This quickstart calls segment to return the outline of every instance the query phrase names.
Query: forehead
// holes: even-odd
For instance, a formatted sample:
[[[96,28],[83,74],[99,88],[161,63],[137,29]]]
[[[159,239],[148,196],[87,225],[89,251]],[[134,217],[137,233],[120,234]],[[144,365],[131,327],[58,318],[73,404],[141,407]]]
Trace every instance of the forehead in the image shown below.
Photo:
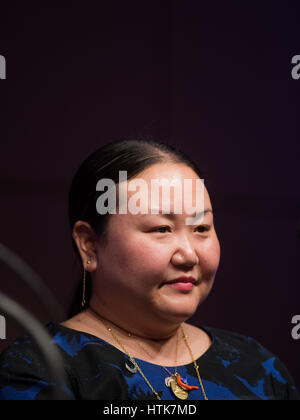
[[[196,185],[196,181],[200,179],[199,175],[190,167],[183,163],[163,162],[165,163],[161,163],[155,164],[147,168],[134,177],[132,180],[141,179],[147,183],[150,188],[151,186],[151,182],[157,179],[160,180],[166,179],[165,180],[169,181],[169,185],[176,185],[180,184],[183,188],[190,180],[190,184],[192,187],[192,192],[195,196]],[[203,179],[204,187],[204,198],[206,202],[210,204],[210,200],[208,192],[205,186],[205,183]]]
[[[160,178],[175,179],[182,181],[185,179],[199,179],[199,177],[195,171],[184,163],[163,162],[161,163],[154,164],[142,171],[137,176],[131,179],[137,178],[141,178],[148,182],[152,179]]]
[[[203,180],[201,180],[196,172],[186,164],[169,162],[155,164],[147,168],[125,183],[121,182],[117,187],[118,191],[121,190],[121,195],[126,191],[127,201],[139,199],[146,205],[147,212],[151,213],[151,208],[160,208],[163,201],[170,201],[171,209],[171,213],[178,205],[183,208],[186,202],[190,202],[194,206],[201,202],[204,208],[211,208],[211,204],[209,196]],[[159,192],[156,196],[156,204],[152,205],[155,200],[152,195],[156,193],[158,188]]]

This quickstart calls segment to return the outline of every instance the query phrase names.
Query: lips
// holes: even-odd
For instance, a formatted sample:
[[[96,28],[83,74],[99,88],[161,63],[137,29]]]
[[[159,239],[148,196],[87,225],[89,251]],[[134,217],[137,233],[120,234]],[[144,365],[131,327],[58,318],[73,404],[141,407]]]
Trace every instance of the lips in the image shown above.
[[[191,277],[186,277],[182,276],[184,277],[180,277],[170,281],[165,282],[164,284],[168,284],[181,283],[190,283],[194,284],[196,283],[196,279],[195,278],[190,276]]]
[[[168,286],[184,292],[188,292],[192,290],[197,283],[195,278],[191,276],[182,276],[175,279],[166,282],[161,285],[164,286]]]

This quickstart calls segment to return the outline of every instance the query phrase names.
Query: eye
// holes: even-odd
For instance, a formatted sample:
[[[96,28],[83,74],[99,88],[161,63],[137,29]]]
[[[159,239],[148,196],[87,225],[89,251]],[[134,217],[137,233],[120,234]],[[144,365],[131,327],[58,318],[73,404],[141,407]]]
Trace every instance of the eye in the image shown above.
[[[166,233],[166,230],[170,230],[171,229],[167,226],[160,226],[158,227],[153,229],[153,232],[164,233]]]
[[[203,233],[210,230],[210,226],[206,225],[201,225],[197,227],[196,230],[200,229],[199,233]]]

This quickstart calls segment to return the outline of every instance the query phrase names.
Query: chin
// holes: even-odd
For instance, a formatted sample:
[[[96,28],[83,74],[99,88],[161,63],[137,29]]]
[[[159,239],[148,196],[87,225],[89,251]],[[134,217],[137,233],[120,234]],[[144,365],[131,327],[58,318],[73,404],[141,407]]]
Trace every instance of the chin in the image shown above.
[[[207,296],[207,293],[199,293],[199,290],[195,290],[191,293],[186,294],[176,293],[172,293],[164,294],[156,303],[156,310],[158,310],[164,318],[172,319],[172,322],[179,320],[183,322],[193,316],[197,309],[200,303],[204,301]]]
[[[184,322],[185,321],[193,316],[197,309],[198,305],[194,305],[190,306],[182,305],[183,306],[178,305],[180,306],[174,307],[165,308],[165,311],[167,308],[167,316],[173,320]]]

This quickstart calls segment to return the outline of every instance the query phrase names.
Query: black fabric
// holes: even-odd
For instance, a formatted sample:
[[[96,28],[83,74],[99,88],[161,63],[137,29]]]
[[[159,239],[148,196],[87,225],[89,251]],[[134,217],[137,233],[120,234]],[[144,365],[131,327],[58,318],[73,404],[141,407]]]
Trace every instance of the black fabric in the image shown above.
[[[200,327],[209,334],[212,340],[211,346],[197,361],[205,392],[209,400],[227,399],[236,400],[300,400],[300,396],[293,380],[283,363],[254,339],[238,334],[210,327]],[[74,330],[51,322],[46,327],[52,338],[60,350],[63,357],[65,369],[69,380],[64,389],[67,399],[98,400],[156,400],[155,396],[139,372],[133,373],[129,372],[125,365],[126,361],[130,365],[128,356],[109,343],[92,335]],[[5,349],[0,356],[0,400],[13,400],[51,399],[54,384],[50,383],[46,365],[38,349],[29,335],[23,335]],[[136,358],[136,360],[142,371],[162,400],[177,399],[165,384],[165,378],[170,376],[163,367]],[[188,400],[199,400],[204,399],[193,363],[182,366],[178,366],[177,370],[186,384],[198,386],[199,389],[189,391]],[[172,374],[175,368],[166,366]]]

